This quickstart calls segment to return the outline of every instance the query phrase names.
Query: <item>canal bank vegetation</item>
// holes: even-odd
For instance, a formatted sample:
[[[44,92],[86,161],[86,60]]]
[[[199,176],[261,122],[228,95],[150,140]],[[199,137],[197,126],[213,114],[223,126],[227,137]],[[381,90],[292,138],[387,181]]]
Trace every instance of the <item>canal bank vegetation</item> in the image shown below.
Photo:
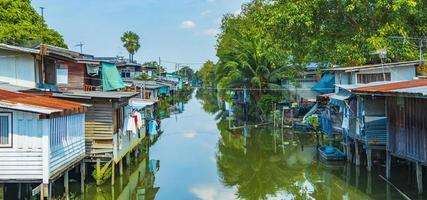
[[[227,90],[247,89],[256,104],[262,108],[259,112],[265,116],[271,106],[267,106],[272,98],[294,98],[278,92],[284,89],[280,86],[282,80],[288,80],[297,87],[299,82],[295,79],[303,75],[305,66],[314,62],[320,69],[335,66],[352,66],[366,64],[381,63],[377,52],[386,48],[388,55],[385,62],[394,62],[418,59],[419,53],[419,40],[413,40],[409,37],[423,37],[427,32],[427,6],[425,2],[417,0],[405,1],[371,1],[363,3],[359,1],[332,1],[318,0],[308,1],[298,0],[294,1],[274,0],[255,0],[243,5],[240,14],[226,14],[222,20],[221,31],[218,37],[217,50],[218,62],[207,61],[198,72],[198,76],[203,82],[204,87]]]

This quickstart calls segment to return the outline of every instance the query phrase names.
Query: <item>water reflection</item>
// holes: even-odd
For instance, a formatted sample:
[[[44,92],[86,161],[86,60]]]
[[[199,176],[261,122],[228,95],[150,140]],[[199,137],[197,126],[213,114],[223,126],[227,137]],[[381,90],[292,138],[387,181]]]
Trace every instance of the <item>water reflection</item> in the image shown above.
[[[184,112],[166,119],[162,123],[163,136],[158,135],[149,142],[145,143],[145,150],[131,166],[126,168],[124,175],[116,178],[116,187],[107,186],[97,187],[93,184],[86,187],[86,199],[108,200],[113,199],[198,199],[206,200],[222,199],[245,199],[250,200],[269,199],[401,199],[401,196],[377,176],[383,171],[374,171],[369,173],[363,168],[344,163],[332,164],[319,161],[316,149],[316,138],[309,134],[298,134],[286,129],[276,128],[272,125],[254,126],[252,121],[241,120],[240,127],[231,123],[227,112],[220,111],[224,109],[220,98],[214,93],[203,93],[198,91],[196,95],[197,99],[193,99],[183,104]]]

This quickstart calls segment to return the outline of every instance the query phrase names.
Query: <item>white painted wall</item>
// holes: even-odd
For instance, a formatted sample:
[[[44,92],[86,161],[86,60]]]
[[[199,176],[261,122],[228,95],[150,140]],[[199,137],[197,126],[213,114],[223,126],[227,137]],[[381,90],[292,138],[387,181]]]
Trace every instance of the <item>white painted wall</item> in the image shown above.
[[[35,181],[49,178],[54,173],[61,169],[70,165],[75,161],[81,158],[85,155],[84,128],[84,124],[85,118],[84,114],[73,115],[59,118],[49,119],[40,119],[38,114],[16,111],[5,109],[0,109],[0,112],[12,112],[12,139],[13,143],[12,147],[4,148],[0,148],[0,182],[5,181],[17,180],[28,181]],[[51,125],[52,120],[61,121],[60,126],[56,129],[62,130],[61,134],[67,134],[61,138],[59,145],[49,146],[54,138],[53,135],[59,131],[50,131],[55,129]]]
[[[384,71],[386,73],[390,73],[391,75],[391,81],[400,81],[413,80],[416,75],[416,71],[415,66],[407,66],[405,67],[401,67],[385,68]],[[380,68],[379,68],[371,70],[358,72],[353,74],[353,78],[355,81],[356,83],[357,79],[357,75],[360,74],[367,74],[378,73],[382,73],[382,69]]]
[[[6,82],[14,85],[33,88],[36,87],[36,79],[35,64],[34,57],[30,54],[25,54],[13,52],[8,51],[0,50],[0,82]]]
[[[13,143],[11,148],[0,148],[0,181],[11,180],[35,180],[42,179],[42,137],[43,123],[46,123],[46,120],[40,120],[37,114],[0,109],[0,112],[12,112],[12,141]]]

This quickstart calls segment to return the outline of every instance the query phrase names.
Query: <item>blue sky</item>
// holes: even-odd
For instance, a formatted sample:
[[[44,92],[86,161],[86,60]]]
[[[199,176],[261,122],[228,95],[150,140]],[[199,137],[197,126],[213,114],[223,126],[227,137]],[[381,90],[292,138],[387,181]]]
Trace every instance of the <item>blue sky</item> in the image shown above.
[[[135,57],[139,62],[156,60],[160,57],[165,61],[170,61],[184,63],[201,63],[209,59],[216,61],[215,51],[216,37],[222,16],[227,13],[238,13],[242,4],[249,0],[71,0],[32,0],[32,5],[38,12],[40,6],[45,7],[45,18],[48,25],[61,33],[71,50],[80,50],[74,46],[80,42],[84,43],[83,51],[98,56],[114,56],[118,55],[127,56],[127,52],[122,46],[120,38],[124,31],[131,30],[140,34],[142,47]],[[174,70],[174,64],[163,62],[169,70]],[[196,70],[199,65],[192,65]]]

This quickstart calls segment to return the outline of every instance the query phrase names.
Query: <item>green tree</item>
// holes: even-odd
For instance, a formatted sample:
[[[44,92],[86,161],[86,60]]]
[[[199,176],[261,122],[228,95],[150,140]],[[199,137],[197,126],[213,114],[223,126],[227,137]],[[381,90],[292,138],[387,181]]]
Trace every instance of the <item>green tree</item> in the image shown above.
[[[134,54],[139,50],[141,46],[139,41],[140,39],[139,35],[134,32],[130,31],[126,31],[121,38],[121,40],[123,43],[123,47],[127,50],[129,54],[129,58],[130,62],[133,62],[134,60]]]
[[[194,70],[192,69],[188,66],[184,66],[180,68],[176,73],[178,75],[184,78],[185,79],[189,80],[193,79],[194,74]]]
[[[166,72],[166,69],[160,65],[159,64],[157,61],[148,61],[150,62],[146,62],[142,65],[144,66],[152,68],[154,68],[154,70],[156,74],[160,74]]]
[[[43,43],[66,48],[67,46],[64,41],[62,36],[56,31],[48,27],[41,16],[39,15],[31,5],[29,0],[0,0],[0,43],[4,43],[12,45],[31,47],[35,46],[43,42]]]
[[[216,68],[214,63],[212,61],[208,60],[203,65],[196,73],[197,73],[197,78],[202,81],[204,86],[211,86],[211,87],[215,85],[215,79],[216,75],[215,72]]]

